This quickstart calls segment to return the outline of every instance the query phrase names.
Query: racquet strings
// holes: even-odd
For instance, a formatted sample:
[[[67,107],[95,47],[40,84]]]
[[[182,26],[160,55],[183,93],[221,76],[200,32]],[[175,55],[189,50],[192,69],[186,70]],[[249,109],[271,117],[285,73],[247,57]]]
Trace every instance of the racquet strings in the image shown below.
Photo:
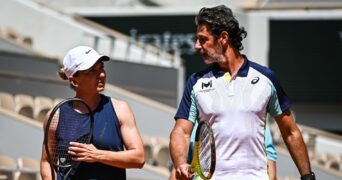
[[[49,146],[49,151],[53,153],[53,163],[60,168],[64,168],[69,167],[73,164],[72,157],[68,153],[69,143],[71,142],[90,143],[91,122],[90,117],[89,111],[85,105],[77,101],[68,101],[60,106],[53,115],[53,121],[51,121],[50,128],[55,129],[55,140],[50,139]]]
[[[205,177],[208,177],[210,174],[212,163],[211,159],[212,157],[211,152],[212,154],[212,149],[211,143],[214,143],[212,140],[210,131],[208,125],[204,124],[200,127],[199,132],[200,130],[199,139],[200,144],[199,153],[199,159],[200,163],[199,164],[202,172]]]

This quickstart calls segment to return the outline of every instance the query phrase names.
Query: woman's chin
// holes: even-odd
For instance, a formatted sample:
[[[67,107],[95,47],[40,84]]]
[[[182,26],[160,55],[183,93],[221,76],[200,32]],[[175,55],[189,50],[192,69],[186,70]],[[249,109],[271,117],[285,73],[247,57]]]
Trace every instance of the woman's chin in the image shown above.
[[[104,91],[105,87],[106,86],[100,86],[102,87],[98,87],[97,90],[99,92],[100,92]]]

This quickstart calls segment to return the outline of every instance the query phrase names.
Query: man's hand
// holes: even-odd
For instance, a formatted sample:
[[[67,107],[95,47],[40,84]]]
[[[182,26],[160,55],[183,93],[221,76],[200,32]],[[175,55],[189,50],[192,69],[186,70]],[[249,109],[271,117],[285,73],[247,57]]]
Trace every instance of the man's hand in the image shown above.
[[[190,172],[190,165],[188,164],[184,164],[180,165],[180,166],[176,168],[176,179],[179,180],[187,180],[191,179],[194,174],[195,173]]]

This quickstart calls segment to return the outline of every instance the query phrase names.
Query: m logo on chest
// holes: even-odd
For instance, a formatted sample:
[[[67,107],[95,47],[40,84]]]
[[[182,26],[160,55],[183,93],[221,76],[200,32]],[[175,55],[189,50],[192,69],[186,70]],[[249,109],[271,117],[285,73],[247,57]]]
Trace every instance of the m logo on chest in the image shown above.
[[[206,83],[202,82],[202,89],[207,88],[212,88],[212,80],[210,80],[210,81]]]

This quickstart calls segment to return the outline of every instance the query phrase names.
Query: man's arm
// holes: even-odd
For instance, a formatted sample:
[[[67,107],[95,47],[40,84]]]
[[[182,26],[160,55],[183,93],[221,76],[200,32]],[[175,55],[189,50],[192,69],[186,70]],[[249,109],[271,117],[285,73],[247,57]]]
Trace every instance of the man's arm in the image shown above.
[[[277,180],[276,165],[276,161],[270,160],[269,159],[267,163],[268,165],[268,173],[270,180]]]
[[[277,154],[276,149],[273,142],[273,137],[270,130],[269,126],[266,123],[265,135],[266,151],[268,159],[267,164],[268,169],[268,173],[270,180],[275,180],[277,179],[276,166]]]
[[[309,159],[307,149],[300,131],[294,120],[293,116],[291,114],[290,110],[285,111],[283,114],[276,117],[275,118],[278,125],[284,141],[294,162],[295,163],[300,174],[302,176],[306,175],[311,173],[311,168]]]
[[[189,169],[189,165],[187,162],[187,158],[189,147],[190,142],[190,138],[193,127],[193,123],[185,119],[177,119],[174,127],[170,135],[170,152],[172,161],[176,171],[176,175],[177,179],[183,179],[181,178],[187,179],[190,175],[188,169]]]

